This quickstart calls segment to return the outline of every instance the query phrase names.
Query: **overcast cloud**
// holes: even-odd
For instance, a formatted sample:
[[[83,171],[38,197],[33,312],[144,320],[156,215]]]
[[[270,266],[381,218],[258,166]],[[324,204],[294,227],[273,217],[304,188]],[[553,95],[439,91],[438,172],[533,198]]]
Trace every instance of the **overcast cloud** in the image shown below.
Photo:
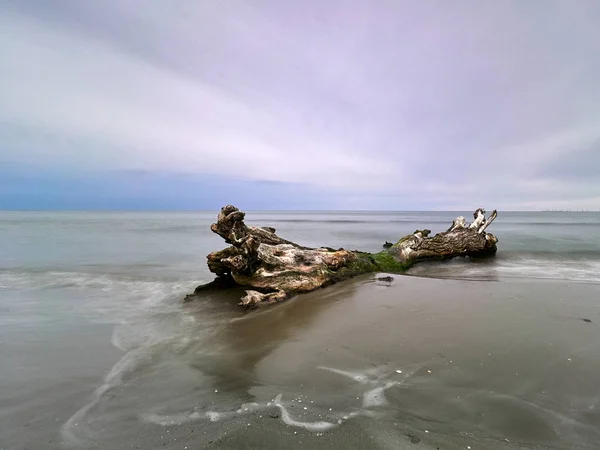
[[[25,0],[0,3],[0,207],[74,207],[215,208],[215,201],[239,204],[244,208],[427,209],[472,209],[480,204],[491,209],[600,208],[600,1],[497,1],[306,0],[218,0],[127,1]],[[137,195],[117,199],[125,186]],[[69,189],[52,189],[62,182]]]

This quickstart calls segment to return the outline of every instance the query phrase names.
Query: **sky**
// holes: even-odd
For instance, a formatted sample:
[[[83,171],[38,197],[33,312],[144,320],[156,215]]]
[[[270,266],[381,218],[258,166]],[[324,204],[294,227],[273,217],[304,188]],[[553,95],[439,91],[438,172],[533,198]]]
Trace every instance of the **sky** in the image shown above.
[[[245,209],[473,210],[480,205],[491,210],[600,209],[600,3],[596,0],[561,1],[425,0],[185,0],[157,1],[0,0],[0,209],[215,209],[230,203]]]

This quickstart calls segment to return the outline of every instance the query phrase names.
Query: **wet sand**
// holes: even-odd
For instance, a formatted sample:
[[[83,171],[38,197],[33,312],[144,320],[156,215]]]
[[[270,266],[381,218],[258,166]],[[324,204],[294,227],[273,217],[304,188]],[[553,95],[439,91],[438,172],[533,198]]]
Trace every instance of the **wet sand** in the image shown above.
[[[112,329],[111,325],[74,323],[66,321],[58,328],[46,328],[40,323],[6,325],[0,329],[0,450],[29,450],[63,448],[59,429],[81,405],[88,401],[90,394],[102,380],[106,372],[123,353],[110,344]]]
[[[398,277],[390,284],[363,279],[349,285],[336,287],[326,295],[318,293],[252,317],[234,333],[243,333],[247,347],[262,346],[267,334],[282,342],[257,361],[254,369],[257,397],[265,399],[283,391],[289,413],[298,421],[327,421],[337,426],[341,414],[342,424],[322,433],[309,433],[299,424],[287,428],[278,420],[249,416],[245,427],[241,418],[232,420],[237,426],[226,433],[228,420],[222,422],[225,428],[207,448],[244,448],[244,441],[258,448],[394,448],[487,449],[522,448],[597,449],[600,441],[600,352],[600,298],[598,285],[527,282],[474,282]],[[258,337],[259,328],[266,333]]]
[[[492,282],[443,280],[396,276],[390,284],[367,275],[264,310],[244,314],[233,307],[236,292],[185,305],[182,311],[163,319],[173,321],[179,333],[168,339],[130,350],[113,370],[110,386],[89,404],[74,405],[68,397],[53,406],[67,415],[82,411],[77,420],[36,431],[45,439],[35,446],[21,447],[15,430],[3,448],[170,449],[307,449],[598,449],[600,434],[600,285],[530,281]],[[59,439],[48,444],[50,435]]]

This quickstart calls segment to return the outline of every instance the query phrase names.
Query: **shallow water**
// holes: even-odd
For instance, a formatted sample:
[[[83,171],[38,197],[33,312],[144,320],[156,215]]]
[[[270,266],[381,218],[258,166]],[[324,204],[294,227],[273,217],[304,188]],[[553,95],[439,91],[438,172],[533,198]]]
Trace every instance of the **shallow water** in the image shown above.
[[[368,276],[301,297],[268,310],[245,314],[234,307],[240,293],[219,294],[185,305],[180,300],[200,282],[209,279],[204,256],[224,243],[208,229],[215,213],[4,213],[0,218],[0,448],[206,448],[302,448],[414,448],[598,448],[600,383],[597,379],[599,355],[600,214],[588,213],[502,213],[489,229],[500,238],[498,257],[485,263],[460,260],[442,264],[423,264],[410,271],[414,277],[396,277],[391,285]],[[377,251],[384,242],[424,227],[444,231],[458,213],[287,213],[249,213],[248,223],[276,226],[280,235],[302,243]]]

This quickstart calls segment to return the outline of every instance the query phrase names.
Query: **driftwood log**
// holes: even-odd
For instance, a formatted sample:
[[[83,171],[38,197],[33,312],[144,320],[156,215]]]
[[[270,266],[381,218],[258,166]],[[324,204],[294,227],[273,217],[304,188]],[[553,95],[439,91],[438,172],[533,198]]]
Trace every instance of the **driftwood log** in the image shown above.
[[[245,213],[230,205],[222,208],[215,223],[211,225],[211,230],[223,238],[230,247],[211,253],[207,257],[209,270],[217,276],[214,281],[197,287],[193,295],[186,296],[187,301],[204,291],[238,287],[248,288],[239,305],[249,309],[282,301],[297,293],[309,292],[363,273],[378,272],[401,274],[417,262],[425,260],[443,260],[460,256],[475,257],[492,256],[496,254],[498,238],[485,231],[497,215],[496,209],[486,220],[484,208],[475,210],[473,223],[468,224],[463,216],[455,219],[448,230],[430,237],[431,230],[418,230],[394,243],[385,242],[383,251],[375,254],[327,247],[313,248],[305,247],[277,236],[275,228],[249,226],[244,223]]]

